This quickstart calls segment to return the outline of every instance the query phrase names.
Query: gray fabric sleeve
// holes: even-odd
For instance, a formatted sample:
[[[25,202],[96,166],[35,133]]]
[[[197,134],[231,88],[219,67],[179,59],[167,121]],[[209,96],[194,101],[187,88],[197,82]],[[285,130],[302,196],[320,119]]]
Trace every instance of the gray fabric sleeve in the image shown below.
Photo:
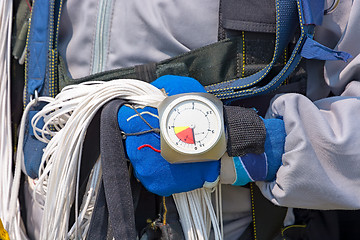
[[[350,53],[354,57],[347,63],[339,61],[329,61],[324,64],[308,62],[308,95],[312,100],[321,99],[314,102],[310,101],[307,97],[294,94],[288,94],[277,97],[271,104],[267,117],[283,116],[287,135],[285,145],[285,152],[282,159],[283,164],[278,171],[276,180],[268,183],[258,182],[263,194],[275,204],[291,207],[318,209],[360,209],[360,203],[360,100],[360,77],[359,72],[360,46],[358,42],[360,31],[358,24],[360,16],[360,1],[343,0],[331,14],[324,16],[323,24],[317,28],[315,37],[319,41],[332,48]],[[324,98],[330,90],[339,97]],[[327,1],[328,7],[331,2]]]
[[[282,159],[283,165],[278,169],[276,181],[270,182],[258,182],[258,185],[265,196],[275,204],[289,207],[319,209],[360,209],[360,126],[359,122],[360,116],[360,82],[352,81],[341,96],[328,98],[312,102],[304,96],[296,94],[287,94],[277,97],[272,103],[268,113],[268,117],[283,116],[287,135],[285,145],[285,152]]]

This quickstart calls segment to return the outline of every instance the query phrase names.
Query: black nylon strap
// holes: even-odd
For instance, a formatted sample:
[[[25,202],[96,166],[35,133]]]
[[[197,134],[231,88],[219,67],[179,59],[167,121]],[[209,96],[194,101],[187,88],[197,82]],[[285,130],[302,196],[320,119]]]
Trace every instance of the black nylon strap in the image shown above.
[[[106,221],[106,210],[107,208],[109,219],[109,224],[108,228],[110,228],[113,236],[116,240],[120,239],[131,240],[136,239],[137,234],[135,228],[134,208],[126,158],[122,139],[118,125],[117,117],[117,113],[120,107],[124,104],[124,100],[114,100],[107,104],[103,109],[101,114],[100,129],[100,144],[101,160],[103,180],[103,185],[99,190],[91,224],[92,228],[89,229],[88,239],[106,239],[104,235],[105,231],[103,228],[107,226],[101,221]],[[99,225],[104,226],[99,228]],[[109,234],[106,229],[107,235]]]
[[[89,229],[87,236],[87,239],[104,239],[106,235],[107,237],[108,227],[108,215],[109,215],[107,207],[104,189],[103,180],[101,179],[100,185],[96,199],[96,200],[93,213],[90,224]]]
[[[255,110],[236,106],[224,106],[224,118],[228,136],[227,152],[229,156],[242,156],[248,153],[252,153],[259,154],[264,152],[264,147],[266,135],[266,131],[264,123],[258,115]]]
[[[148,82],[151,82],[157,79],[156,70],[157,70],[156,63],[148,63],[150,64],[139,65],[135,66],[135,71],[138,79]]]
[[[117,119],[117,114],[119,109],[125,102],[121,100],[114,100],[106,105],[102,111],[100,125],[100,144],[101,158],[103,181],[105,189],[105,195],[109,213],[109,220],[110,226],[113,231],[113,235],[115,239],[127,239],[131,240],[136,239],[134,212],[133,202],[129,178],[127,162]],[[119,131],[113,131],[117,129]]]
[[[270,32],[275,33],[276,19],[275,0],[254,0],[250,1],[246,0],[221,0],[221,4],[220,9],[222,18],[220,23],[223,28],[231,30],[245,31],[256,32]]]
[[[287,212],[287,208],[275,205],[263,196],[260,190],[255,183],[250,183],[251,194],[253,197],[251,200],[253,207],[254,205],[253,213],[253,217],[254,235],[256,232],[256,239],[267,240],[272,240],[281,233],[281,228],[283,227],[283,223]]]

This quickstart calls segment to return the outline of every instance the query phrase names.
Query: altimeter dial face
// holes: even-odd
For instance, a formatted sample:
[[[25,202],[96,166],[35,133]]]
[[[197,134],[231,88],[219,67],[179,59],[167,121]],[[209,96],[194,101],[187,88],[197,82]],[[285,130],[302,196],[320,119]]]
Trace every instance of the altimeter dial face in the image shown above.
[[[174,149],[179,152],[189,154],[198,154],[206,151],[213,147],[217,142],[221,134],[221,124],[222,124],[219,111],[212,102],[201,96],[195,96],[180,97],[167,106],[164,112],[164,117],[161,122],[161,127],[163,136],[167,143]]]

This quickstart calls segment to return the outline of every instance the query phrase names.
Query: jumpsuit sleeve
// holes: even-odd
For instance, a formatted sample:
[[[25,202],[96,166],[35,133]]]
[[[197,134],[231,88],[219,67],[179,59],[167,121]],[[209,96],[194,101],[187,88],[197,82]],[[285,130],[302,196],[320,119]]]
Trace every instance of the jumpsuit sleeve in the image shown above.
[[[267,117],[282,117],[285,124],[286,135],[282,165],[279,169],[275,180],[271,182],[261,182],[257,183],[264,195],[275,204],[290,207],[317,209],[360,209],[360,203],[360,52],[360,46],[358,42],[360,35],[359,21],[360,17],[360,0],[346,0],[341,2],[332,13],[324,16],[323,24],[317,27],[315,36],[317,40],[332,48],[350,53],[353,57],[350,62],[332,61],[327,61],[321,64],[308,64],[308,86],[313,94],[310,98],[317,101],[312,101],[307,97],[295,94],[284,94],[274,99],[270,106]],[[327,87],[336,97],[326,97],[321,94],[323,87]]]
[[[347,86],[342,95],[323,99],[313,102],[303,95],[295,94],[284,94],[274,99],[268,112],[267,117],[283,117],[287,136],[285,142],[282,164],[277,173],[276,180],[269,182],[261,182],[257,183],[265,197],[275,204],[289,207],[319,209],[360,209],[360,203],[360,86],[360,82],[352,81]]]

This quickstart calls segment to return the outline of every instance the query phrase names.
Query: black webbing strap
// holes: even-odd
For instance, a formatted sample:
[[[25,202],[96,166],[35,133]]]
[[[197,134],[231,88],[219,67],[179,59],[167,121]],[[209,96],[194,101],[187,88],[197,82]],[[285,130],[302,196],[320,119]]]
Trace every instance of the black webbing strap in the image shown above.
[[[231,35],[236,31],[258,32],[265,33],[275,33],[276,29],[276,17],[275,0],[254,0],[250,1],[246,0],[221,0],[219,10],[219,27],[222,31]],[[224,37],[227,35],[225,33]]]
[[[227,130],[228,143],[227,146],[227,152],[229,156],[242,156],[248,153],[253,153],[260,154],[264,152],[264,147],[266,135],[266,131],[264,123],[258,115],[255,110],[236,106],[224,106],[224,119]]]
[[[253,226],[252,221],[244,231],[242,234],[237,240],[252,240],[254,239],[253,232]]]
[[[272,240],[276,238],[281,232],[283,226],[283,222],[286,216],[287,208],[275,205],[263,196],[261,192],[255,183],[250,183],[251,199],[252,204],[253,208],[253,231],[254,239],[265,240]]]
[[[156,70],[156,63],[150,63],[148,64],[138,65],[133,68],[135,68],[135,72],[137,76],[136,79],[140,79],[147,82],[151,82],[157,79]]]
[[[125,155],[124,148],[117,120],[117,113],[120,107],[124,104],[124,100],[114,100],[105,105],[101,113],[100,130],[100,145],[102,172],[102,182],[98,193],[87,239],[105,239],[109,234],[108,229],[111,229],[111,234],[116,239],[135,240],[136,236],[134,210],[132,195],[129,178],[127,162]],[[108,211],[108,225],[107,222],[107,215],[106,211]]]
[[[108,221],[109,215],[107,207],[104,189],[103,181],[101,178],[99,189],[97,195],[95,204],[90,224],[89,229],[87,236],[87,239],[105,239],[108,234]]]

